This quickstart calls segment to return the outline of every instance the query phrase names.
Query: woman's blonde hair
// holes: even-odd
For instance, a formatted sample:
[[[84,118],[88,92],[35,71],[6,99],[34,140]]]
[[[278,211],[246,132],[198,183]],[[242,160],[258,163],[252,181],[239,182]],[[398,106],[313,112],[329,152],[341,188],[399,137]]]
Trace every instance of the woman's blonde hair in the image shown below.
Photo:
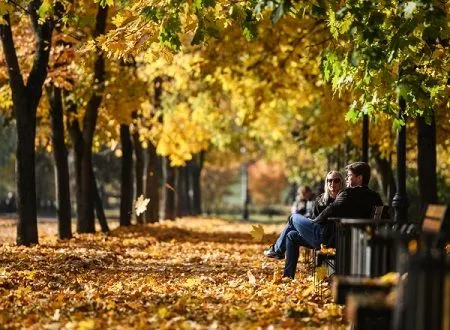
[[[325,190],[324,194],[323,195],[323,201],[326,202],[330,198],[330,194],[327,183],[327,177],[331,175],[339,177],[340,179],[339,191],[341,191],[344,187],[344,178],[340,172],[335,170],[331,170],[333,171],[328,172],[325,178],[324,190]]]

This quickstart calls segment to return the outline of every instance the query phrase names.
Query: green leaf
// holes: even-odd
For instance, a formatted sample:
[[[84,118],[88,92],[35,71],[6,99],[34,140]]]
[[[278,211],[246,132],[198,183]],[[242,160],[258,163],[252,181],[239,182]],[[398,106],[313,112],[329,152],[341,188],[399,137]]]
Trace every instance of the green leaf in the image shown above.
[[[103,8],[107,6],[113,6],[114,4],[114,0],[100,0],[99,2],[100,4]]]
[[[354,123],[358,121],[359,120],[361,116],[361,112],[360,111],[356,109],[356,105],[354,104],[353,104],[348,111],[345,116],[345,120],[348,121],[350,121]]]
[[[159,36],[160,42],[165,45],[173,49],[178,51],[181,46],[181,42],[179,38],[178,34],[181,30],[181,23],[178,15],[172,14],[165,22]]]
[[[40,19],[44,19],[53,12],[53,8],[52,4],[50,0],[44,0],[38,10],[38,14]]]
[[[337,39],[339,35],[338,30],[339,32],[339,25],[337,20],[336,19],[335,13],[333,10],[330,9],[327,11],[329,30],[330,28],[330,32],[335,39]]]
[[[247,41],[250,41],[255,39],[257,35],[257,31],[256,24],[252,23],[248,23],[243,25],[243,34]]]
[[[374,110],[373,104],[369,102],[365,102],[361,110],[361,111],[363,114],[367,114],[370,115]]]
[[[215,7],[216,3],[216,1],[214,0],[194,0],[193,3],[193,7],[196,11],[200,11],[201,9],[211,7]]]
[[[242,25],[243,34],[247,41],[250,41],[256,38],[257,34],[257,29],[258,25],[253,16],[253,14],[251,11],[247,11],[246,14],[246,18]]]
[[[194,0],[193,2],[193,6],[194,10],[198,11],[202,9],[202,0]]]
[[[141,15],[142,15],[147,19],[154,22],[160,24],[164,16],[164,14],[163,10],[154,6],[146,6],[148,7],[144,7],[141,11]]]
[[[395,118],[393,122],[393,130],[398,130],[403,126],[405,125],[405,121],[404,120],[399,118]]]

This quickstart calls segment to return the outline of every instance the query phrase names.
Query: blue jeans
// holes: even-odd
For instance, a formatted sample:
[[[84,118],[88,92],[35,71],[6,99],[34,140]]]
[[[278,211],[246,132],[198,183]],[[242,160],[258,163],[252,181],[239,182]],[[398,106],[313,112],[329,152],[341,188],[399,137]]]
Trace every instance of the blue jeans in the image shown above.
[[[286,261],[283,276],[287,277],[294,278],[299,257],[299,247],[302,246],[315,249],[320,248],[320,244],[322,244],[324,240],[323,234],[324,228],[322,225],[314,223],[310,219],[298,214],[292,214],[288,226],[292,229],[286,231],[285,237]]]
[[[304,238],[308,241],[310,245],[318,245],[319,248],[323,238],[321,233],[316,233],[317,235],[315,237],[321,241],[318,244],[317,241],[311,241],[314,236],[314,229],[310,227],[318,228],[318,227],[322,228],[323,227],[314,223],[308,218],[302,215],[294,213],[289,216],[288,221],[277,239],[273,246],[274,251],[281,254],[285,254],[286,250],[287,238],[289,232],[294,231],[301,233]]]

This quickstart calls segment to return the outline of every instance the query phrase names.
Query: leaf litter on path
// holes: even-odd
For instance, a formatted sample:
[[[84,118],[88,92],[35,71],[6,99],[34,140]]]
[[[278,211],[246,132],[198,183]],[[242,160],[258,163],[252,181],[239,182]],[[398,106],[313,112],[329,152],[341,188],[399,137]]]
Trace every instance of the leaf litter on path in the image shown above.
[[[284,262],[266,259],[262,252],[274,239],[282,226],[276,225],[259,225],[257,231],[264,234],[257,243],[249,233],[255,228],[248,223],[229,222],[217,219],[185,218],[148,225],[114,229],[109,237],[102,234],[75,234],[74,240],[58,241],[54,235],[57,222],[39,223],[41,245],[32,247],[18,247],[12,244],[14,237],[0,236],[0,259],[0,323],[4,329],[200,329],[317,329],[346,329],[342,308],[332,304],[328,289],[321,298],[315,293],[310,274],[298,272],[294,281],[280,278]]]

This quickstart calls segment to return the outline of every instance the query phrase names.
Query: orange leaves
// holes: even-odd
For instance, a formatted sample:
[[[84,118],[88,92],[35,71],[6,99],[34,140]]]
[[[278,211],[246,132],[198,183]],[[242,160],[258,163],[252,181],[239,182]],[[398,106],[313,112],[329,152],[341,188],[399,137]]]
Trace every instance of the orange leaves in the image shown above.
[[[324,299],[320,300],[309,288],[313,281],[300,272],[295,281],[281,281],[282,263],[264,258],[262,251],[275,236],[266,234],[262,243],[256,243],[248,236],[251,224],[231,223],[217,219],[191,219],[165,221],[147,226],[115,229],[110,235],[78,235],[71,241],[58,241],[55,236],[56,222],[40,223],[39,232],[53,233],[40,239],[45,243],[38,247],[26,248],[3,244],[0,248],[0,305],[5,313],[0,313],[1,326],[19,328],[25,324],[39,328],[56,328],[93,329],[116,328],[150,329],[267,328],[271,325],[281,328],[301,328],[307,326],[333,325],[337,329],[345,324],[341,321],[342,311],[328,305],[330,299],[326,289]],[[263,224],[265,233],[277,232],[280,226]],[[6,241],[3,230],[0,234],[0,243]],[[307,315],[290,311],[308,311]]]

